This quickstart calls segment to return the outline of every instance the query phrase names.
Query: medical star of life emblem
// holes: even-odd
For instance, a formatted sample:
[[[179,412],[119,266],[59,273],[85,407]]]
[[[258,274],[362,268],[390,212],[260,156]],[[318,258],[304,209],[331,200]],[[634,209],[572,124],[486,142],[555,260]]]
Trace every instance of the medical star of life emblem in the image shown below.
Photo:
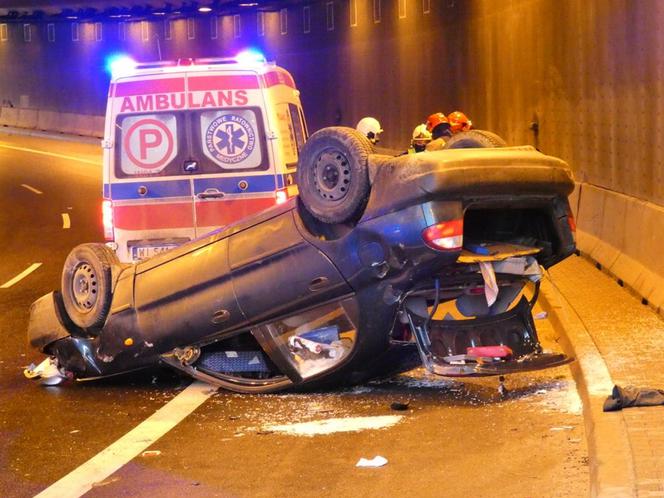
[[[245,160],[251,153],[254,149],[256,142],[255,131],[249,122],[241,116],[233,114],[225,114],[213,120],[207,128],[205,136],[205,143],[208,150],[212,156],[222,163],[231,164],[236,164]]]

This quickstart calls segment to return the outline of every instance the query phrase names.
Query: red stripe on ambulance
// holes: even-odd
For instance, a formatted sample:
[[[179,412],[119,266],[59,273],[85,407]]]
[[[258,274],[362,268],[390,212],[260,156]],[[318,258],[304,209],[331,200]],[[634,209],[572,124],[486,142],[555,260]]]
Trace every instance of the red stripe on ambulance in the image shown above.
[[[192,202],[188,202],[172,203],[162,203],[131,205],[115,205],[113,208],[113,219],[115,228],[125,230],[140,230],[174,228],[191,228],[193,224]]]
[[[131,96],[160,93],[172,93],[185,91],[185,82],[184,78],[169,78],[165,79],[156,79],[137,81],[116,83],[115,96],[118,97]]]
[[[196,204],[196,209],[197,227],[215,227],[228,225],[246,217],[275,205],[275,198],[271,196],[263,198],[239,199],[218,201],[202,202]]]
[[[189,76],[188,83],[188,91],[206,91],[215,90],[238,89],[259,89],[259,83],[257,77],[253,75],[214,75],[212,76]]]

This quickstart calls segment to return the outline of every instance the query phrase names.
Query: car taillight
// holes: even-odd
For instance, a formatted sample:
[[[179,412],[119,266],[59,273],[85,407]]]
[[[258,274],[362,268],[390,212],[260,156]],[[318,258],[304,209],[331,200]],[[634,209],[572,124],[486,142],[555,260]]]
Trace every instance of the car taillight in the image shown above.
[[[113,240],[114,238],[112,204],[110,200],[103,200],[102,203],[102,219],[103,223],[104,235],[106,240]]]
[[[575,219],[570,207],[568,207],[567,212],[567,222],[571,231],[572,237],[574,241],[575,243],[576,241],[576,233],[577,227]]]
[[[427,246],[437,250],[446,251],[453,251],[460,250],[463,245],[463,219],[457,219],[443,222],[427,227],[422,233],[423,239]]]
[[[567,220],[570,228],[573,233],[577,232],[577,227],[575,219],[573,213],[569,211],[567,216]]]

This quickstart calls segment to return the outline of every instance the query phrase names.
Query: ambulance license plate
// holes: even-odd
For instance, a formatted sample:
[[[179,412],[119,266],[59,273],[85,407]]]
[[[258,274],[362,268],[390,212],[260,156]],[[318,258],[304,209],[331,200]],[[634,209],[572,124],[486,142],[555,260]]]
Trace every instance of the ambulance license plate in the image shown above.
[[[145,246],[135,246],[131,247],[131,254],[133,260],[143,260],[151,257],[162,252],[172,249],[178,246],[177,244],[169,244],[165,245]]]

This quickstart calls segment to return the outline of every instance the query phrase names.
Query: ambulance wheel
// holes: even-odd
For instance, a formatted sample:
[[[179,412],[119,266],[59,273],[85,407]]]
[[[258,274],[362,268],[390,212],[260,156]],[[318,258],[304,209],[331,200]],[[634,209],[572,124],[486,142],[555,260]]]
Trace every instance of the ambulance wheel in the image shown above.
[[[104,324],[111,304],[112,272],[112,266],[119,263],[117,257],[113,251],[103,244],[95,243],[89,243],[77,246],[69,254],[64,265],[61,282],[63,302],[67,313],[72,321],[78,326],[86,330],[98,328]]]
[[[488,148],[505,147],[507,144],[501,137],[491,132],[483,130],[467,130],[469,131],[460,132],[452,136],[446,143],[443,149],[478,148]]]
[[[367,138],[355,129],[343,127],[328,127],[318,131],[309,138],[301,150],[297,172],[297,180],[300,198],[308,212],[317,219],[325,223],[333,224],[349,222],[359,218],[366,204],[370,188],[368,172],[368,156],[374,152],[373,146]]]

